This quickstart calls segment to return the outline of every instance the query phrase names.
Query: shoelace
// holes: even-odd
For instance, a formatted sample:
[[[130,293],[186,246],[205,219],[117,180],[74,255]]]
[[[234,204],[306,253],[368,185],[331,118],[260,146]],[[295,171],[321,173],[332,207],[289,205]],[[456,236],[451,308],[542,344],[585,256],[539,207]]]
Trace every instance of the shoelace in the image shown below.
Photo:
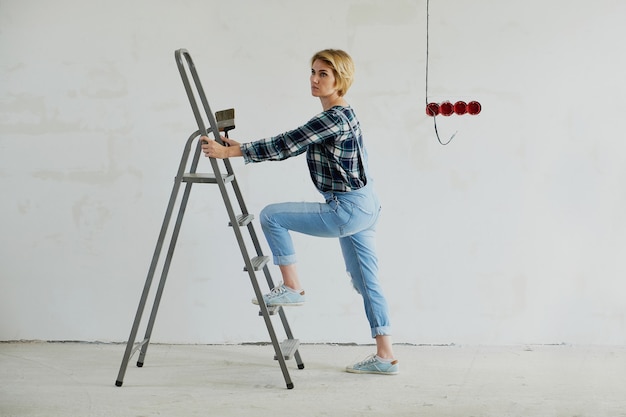
[[[362,366],[374,363],[377,361],[375,357],[376,355],[374,354],[372,354],[370,355],[362,361],[357,363],[356,366]]]
[[[268,295],[268,298],[273,298],[281,295],[286,292],[287,292],[286,288],[285,288],[283,283],[281,282],[279,285],[272,289]]]

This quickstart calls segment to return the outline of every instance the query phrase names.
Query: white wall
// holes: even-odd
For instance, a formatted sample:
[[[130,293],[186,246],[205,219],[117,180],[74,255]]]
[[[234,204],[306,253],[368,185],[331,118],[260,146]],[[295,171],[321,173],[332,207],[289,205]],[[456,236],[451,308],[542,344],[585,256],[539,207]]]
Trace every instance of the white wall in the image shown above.
[[[252,140],[297,127],[321,109],[308,92],[308,60],[312,53],[327,46],[348,49],[357,63],[357,79],[348,97],[361,119],[385,213],[379,228],[381,275],[391,305],[396,342],[493,344],[532,343],[626,344],[625,220],[626,199],[623,126],[626,62],[620,42],[625,36],[625,2],[453,0],[431,2],[431,54],[430,93],[432,100],[478,100],[484,105],[481,115],[438,119],[443,140],[458,131],[451,145],[439,146],[424,108],[426,0],[344,1],[153,1],[1,0],[0,5],[0,340],[33,339],[122,341],[127,339],[185,139],[196,129],[174,61],[174,50],[187,47],[195,60],[214,110],[236,107],[238,140]],[[214,343],[268,340],[263,323],[249,301],[253,294],[216,187],[196,188],[193,192],[154,333],[154,342]],[[337,242],[297,236],[301,274],[311,303],[288,313],[297,337],[306,342],[369,342],[369,329],[357,294],[350,289]],[[250,210],[255,213],[272,201],[317,199],[302,157],[291,161],[244,166],[240,160],[234,162]]]

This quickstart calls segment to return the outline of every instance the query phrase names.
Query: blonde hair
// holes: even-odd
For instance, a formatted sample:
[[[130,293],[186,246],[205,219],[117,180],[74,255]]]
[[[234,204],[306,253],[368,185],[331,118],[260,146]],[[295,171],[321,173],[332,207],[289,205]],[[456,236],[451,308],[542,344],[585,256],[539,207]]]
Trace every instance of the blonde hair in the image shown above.
[[[324,62],[332,68],[335,78],[338,95],[341,97],[345,95],[352,84],[355,70],[353,61],[349,54],[342,50],[326,49],[315,53],[311,60],[311,66],[318,59]]]

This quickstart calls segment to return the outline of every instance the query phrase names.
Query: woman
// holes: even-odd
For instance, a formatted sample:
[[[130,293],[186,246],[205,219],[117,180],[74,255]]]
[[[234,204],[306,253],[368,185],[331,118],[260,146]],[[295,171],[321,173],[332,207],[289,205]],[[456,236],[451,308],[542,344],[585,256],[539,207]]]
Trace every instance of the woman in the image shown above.
[[[346,371],[356,373],[397,374],[399,366],[392,349],[387,303],[379,284],[377,260],[375,249],[375,227],[379,216],[380,206],[371,181],[366,172],[367,160],[359,123],[353,110],[343,98],[353,81],[354,65],[350,56],[343,51],[329,49],[318,52],[311,58],[311,94],[320,99],[323,111],[301,127],[273,137],[245,143],[222,137],[227,146],[203,136],[202,150],[207,157],[218,158],[243,157],[246,163],[286,159],[306,152],[311,179],[324,198],[326,203],[282,203],[269,205],[260,212],[260,223],[273,255],[273,262],[279,266],[283,282],[263,297],[266,305],[294,306],[304,304],[305,298],[296,268],[295,252],[289,230],[314,236],[339,238],[346,267],[355,288],[363,297],[366,314],[370,324],[372,337],[376,340],[377,352],[362,361],[347,367]]]

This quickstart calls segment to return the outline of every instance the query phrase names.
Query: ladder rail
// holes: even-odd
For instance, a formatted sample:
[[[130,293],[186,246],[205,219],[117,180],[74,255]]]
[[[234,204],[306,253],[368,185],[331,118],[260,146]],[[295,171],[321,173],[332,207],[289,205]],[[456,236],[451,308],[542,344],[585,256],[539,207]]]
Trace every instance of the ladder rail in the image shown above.
[[[195,91],[198,95],[202,104],[211,128],[214,138],[223,145],[215,117],[210,107],[193,61],[188,51],[184,49],[180,49],[175,52],[176,62],[193,112],[200,132],[209,135],[201,114],[187,73],[190,73],[194,81]],[[254,268],[247,250],[243,236],[227,190],[221,175],[218,162],[215,158],[209,158],[214,173],[228,213],[229,219],[231,223],[242,254],[244,258],[246,268],[257,299],[262,301],[263,295],[257,281]],[[268,310],[264,303],[260,302],[262,314],[283,375],[288,389],[294,388],[285,360]],[[246,210],[235,178],[232,183],[236,190],[236,196],[242,210]],[[225,158],[224,163],[228,174],[232,174],[233,170],[229,160]],[[199,149],[197,154],[199,158]]]
[[[246,265],[257,298],[262,315],[267,326],[272,326],[269,310],[263,302],[259,302],[263,299],[263,295],[259,287],[255,276],[249,265]],[[249,221],[247,228],[257,256],[262,257],[264,254],[261,246],[253,223]],[[237,181],[235,178],[232,182],[233,190],[243,215],[249,214]],[[282,307],[278,309],[281,322],[288,340],[294,340],[294,336],[292,332],[284,311]],[[282,358],[289,359],[283,355],[279,359],[279,352],[283,347],[271,331],[270,336],[276,351],[275,359],[279,360],[281,368],[286,367]],[[269,288],[272,289],[275,285],[267,265],[263,265],[262,269],[265,276]],[[299,348],[294,351],[294,358],[299,369],[304,369],[304,365],[300,355]],[[227,158],[225,162],[228,173],[232,173],[232,166]],[[245,246],[240,242],[240,246],[245,250]],[[245,259],[250,259],[246,255]],[[278,344],[278,349],[275,344]]]
[[[264,256],[256,231],[252,222],[246,224],[257,255],[258,256]],[[249,214],[240,188],[235,178],[232,184],[235,195],[241,211],[243,215]],[[294,337],[284,311],[282,308],[279,308],[279,316],[283,325],[288,340],[293,340]],[[263,271],[269,288],[272,289],[275,285],[268,267],[264,264]],[[304,365],[299,352],[299,349],[296,349],[294,355],[297,365],[299,369],[304,369]],[[229,158],[224,161],[228,173],[232,175],[233,171]],[[228,137],[228,133],[226,131],[226,137]],[[260,301],[262,298],[256,298]]]
[[[175,52],[175,55],[179,70],[191,107],[199,129],[204,135],[208,135],[208,131],[206,127],[198,106],[198,104],[187,73],[189,71],[194,81],[195,88],[202,103],[213,134],[216,140],[222,143],[217,122],[212,112],[192,59],[187,50],[180,49]],[[221,174],[218,162],[215,158],[209,158],[218,185],[227,210],[229,220],[232,225],[246,265],[246,269],[253,272],[254,269],[246,249],[244,240],[238,225],[236,214],[233,209],[229,194]],[[232,167],[229,160],[226,169],[229,174],[233,174]],[[199,160],[200,154],[200,143],[194,158]],[[232,181],[236,184],[236,178]],[[187,65],[185,68],[185,61]]]
[[[263,251],[254,226],[251,221],[247,226],[256,252],[258,256],[263,256]],[[294,339],[294,337],[287,319],[283,308],[282,307],[277,310],[287,337],[289,339]],[[263,270],[264,275],[269,288],[274,288],[275,285],[269,269],[267,265],[264,265]],[[299,348],[293,354],[299,369],[303,369],[304,365],[299,352]],[[236,186],[235,193],[243,203],[243,198],[240,189]]]
[[[175,250],[190,194],[193,183],[187,183],[184,189],[175,224],[171,235],[167,253],[162,270],[161,276],[146,330],[144,340],[148,341],[142,345],[137,363],[140,368],[144,363],[156,318],[165,285]],[[191,171],[195,172],[198,161],[195,157],[191,166]],[[180,182],[182,177],[177,176],[176,181]],[[196,153],[199,152],[200,147],[198,142]],[[192,145],[188,143],[188,149]]]
[[[182,178],[186,168],[191,150],[191,144],[200,132],[196,131],[187,140],[179,166],[178,171],[166,210],[146,279],[142,292],[131,330],[116,382],[116,386],[121,386],[131,357],[135,353],[134,345],[150,291],[159,260],[163,247],[171,219],[182,182]],[[145,339],[141,346],[142,351],[145,357],[145,351],[148,343]],[[147,335],[149,340],[149,333]]]
[[[215,140],[222,144],[218,126],[205,94],[194,63],[189,53],[186,49],[180,49],[174,52],[180,75],[197,124],[198,128],[202,135],[208,136],[209,132],[206,126],[198,105],[192,86],[189,80],[188,71],[194,81],[195,91],[197,92],[203,107]],[[209,158],[210,163],[214,173],[223,199],[226,204],[230,222],[236,224],[236,215],[231,208],[230,198],[224,182],[222,178],[218,162],[215,158]],[[232,166],[228,160],[226,168],[228,174],[233,174]],[[194,161],[198,160],[200,156],[200,143],[198,149],[194,157]],[[242,246],[243,240],[238,233],[237,236],[238,241]],[[245,260],[250,259],[246,255]],[[248,268],[252,265],[246,265]]]

